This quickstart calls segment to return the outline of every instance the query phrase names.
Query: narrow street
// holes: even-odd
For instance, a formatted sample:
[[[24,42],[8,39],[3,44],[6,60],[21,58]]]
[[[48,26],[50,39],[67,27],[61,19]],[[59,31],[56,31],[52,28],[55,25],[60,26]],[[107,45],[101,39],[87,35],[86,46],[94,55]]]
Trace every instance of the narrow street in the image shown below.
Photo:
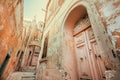
[[[120,0],[0,0],[0,80],[120,80]]]

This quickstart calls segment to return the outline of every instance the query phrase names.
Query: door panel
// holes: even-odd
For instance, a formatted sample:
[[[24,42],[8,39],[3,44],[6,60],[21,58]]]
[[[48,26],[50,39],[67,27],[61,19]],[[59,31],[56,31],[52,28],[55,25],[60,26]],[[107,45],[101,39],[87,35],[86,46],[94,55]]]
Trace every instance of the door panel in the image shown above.
[[[88,35],[89,40],[87,41],[94,39],[95,39],[95,37],[93,31],[91,27],[90,27],[84,32],[89,32],[85,35]]]
[[[100,80],[104,80],[102,78],[105,70],[104,65],[101,59],[100,54],[100,50],[97,43],[96,42],[93,31],[91,27],[86,28],[85,30],[74,36],[75,43],[75,47],[76,51],[77,59],[79,74],[79,78],[84,79]]]
[[[102,78],[104,75],[105,67],[100,55],[101,55],[101,50],[98,45],[95,39],[95,38],[92,28],[91,27],[87,29],[86,32],[87,34],[85,35],[88,35],[88,40],[87,38],[89,45],[90,50],[91,48],[91,61],[93,64],[94,78],[96,80],[102,80]]]
[[[77,53],[78,57],[77,55],[78,59],[79,62],[78,63],[79,70],[79,74],[81,77],[82,78],[86,77],[87,78],[91,78],[90,70],[90,66],[88,65],[89,63],[88,62],[88,58],[86,54],[87,54],[86,47],[85,45],[81,45],[83,46],[79,46],[77,49]],[[83,53],[84,53],[84,54],[83,55]]]
[[[97,74],[98,76],[96,77],[98,77],[100,78],[98,79],[103,78],[105,69],[104,64],[100,56],[100,48],[99,50],[98,46],[96,42],[91,42],[91,46],[93,51],[92,53],[93,53],[92,57],[93,55],[94,65],[96,69]]]
[[[85,39],[84,32],[83,32],[79,33],[79,34],[75,36],[75,43],[76,47],[80,46],[82,43],[84,46],[85,42]]]
[[[86,41],[86,37],[85,32],[82,32],[78,34],[74,37],[75,43],[76,54],[77,56],[78,66],[79,68],[78,69],[79,71],[78,72],[81,79],[85,78],[90,79],[92,78],[90,71],[90,66],[88,60],[89,62],[88,54],[87,56],[88,51],[87,50],[86,51],[87,47],[86,43],[87,45]]]

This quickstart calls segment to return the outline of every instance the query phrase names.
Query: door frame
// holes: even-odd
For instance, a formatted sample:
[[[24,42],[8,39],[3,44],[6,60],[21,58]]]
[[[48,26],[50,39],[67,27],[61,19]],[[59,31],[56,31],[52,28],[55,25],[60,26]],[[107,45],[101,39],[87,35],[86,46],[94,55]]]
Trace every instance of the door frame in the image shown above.
[[[110,39],[109,38],[108,34],[103,23],[99,14],[95,6],[95,4],[94,4],[90,1],[91,2],[85,1],[77,1],[75,2],[70,6],[69,7],[67,11],[66,10],[65,14],[62,24],[62,33],[63,31],[62,36],[63,34],[62,40],[64,37],[64,33],[66,20],[71,11],[75,9],[75,8],[79,6],[84,6],[86,8],[91,24],[91,26],[95,35],[95,38],[97,42],[99,45],[99,47],[103,49],[102,55],[103,53],[104,57],[108,57],[108,54],[106,53],[110,53],[110,55],[109,55],[112,60],[114,60],[112,55],[112,51],[114,48],[112,44]],[[107,40],[107,44],[106,42]],[[104,35],[101,35],[102,34]]]
[[[98,65],[100,64],[101,66],[102,64],[96,62],[96,61],[97,60],[99,60],[97,55],[97,59],[96,59],[95,61],[95,54],[94,50],[92,48],[93,48],[91,43],[93,43],[97,44],[97,43],[95,39],[95,37],[91,38],[89,38],[88,31],[89,29],[93,29],[92,28],[90,23],[87,27],[86,25],[84,29],[81,25],[80,28],[78,30],[73,33],[73,38],[74,38],[82,33],[85,33],[83,34],[85,41],[81,43],[77,46],[75,43],[74,47],[75,45],[75,50],[78,50],[81,45],[82,47],[84,43],[86,50],[85,56],[86,55],[88,59],[88,63],[87,67],[89,64],[89,68],[91,72],[90,73],[92,78],[96,80],[102,79],[103,77],[103,73],[101,73],[102,71],[102,67]],[[76,51],[76,56],[80,56],[78,55],[82,53],[77,53]],[[80,63],[79,62],[79,58],[77,63],[79,66]],[[93,75],[96,74],[98,75]],[[92,51],[90,50],[92,49]],[[80,75],[79,77],[81,77]],[[93,30],[92,31],[93,33]]]

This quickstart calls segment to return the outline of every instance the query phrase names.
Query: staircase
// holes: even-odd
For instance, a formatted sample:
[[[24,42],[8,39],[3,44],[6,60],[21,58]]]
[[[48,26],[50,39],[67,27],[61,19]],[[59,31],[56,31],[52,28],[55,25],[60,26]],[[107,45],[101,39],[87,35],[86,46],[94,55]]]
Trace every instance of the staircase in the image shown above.
[[[21,75],[21,80],[35,80],[35,73],[31,72],[24,72],[22,76]]]
[[[31,66],[23,68],[23,72],[24,72],[22,76],[21,75],[21,80],[35,80],[36,75],[35,74],[35,67],[32,67]]]
[[[9,77],[5,80],[36,80],[36,78],[35,67],[31,67],[29,66],[30,67],[26,67],[21,71],[23,72],[18,71],[20,72],[14,72],[8,76]]]

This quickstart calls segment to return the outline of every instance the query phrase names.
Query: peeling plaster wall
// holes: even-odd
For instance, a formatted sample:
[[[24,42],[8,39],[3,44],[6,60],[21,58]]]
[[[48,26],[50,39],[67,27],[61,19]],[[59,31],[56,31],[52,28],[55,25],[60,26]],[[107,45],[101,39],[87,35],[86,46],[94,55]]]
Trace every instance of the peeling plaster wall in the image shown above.
[[[48,40],[49,40],[48,43],[48,47],[51,47],[47,49],[49,50],[48,51],[47,55],[50,56],[54,54],[56,54],[60,53],[60,50],[57,49],[60,47],[60,40],[59,42],[60,38],[60,32],[55,22],[54,29],[53,27],[49,33]],[[55,47],[54,49],[52,48]]]
[[[10,58],[2,76],[2,77],[6,78],[11,72],[15,70],[15,66],[17,62],[16,60],[17,58],[16,56],[18,51],[20,47],[20,43],[22,42],[20,34],[21,34],[22,30],[22,26],[23,12],[23,0],[11,0],[13,1],[6,0],[8,1],[1,0],[0,3],[0,68],[3,63],[7,54],[10,54]]]
[[[63,71],[67,71],[70,76],[72,80],[77,80],[77,74],[75,73],[76,69],[74,68],[77,68],[75,62],[75,55],[70,51],[69,51],[68,47],[64,47],[67,45],[71,45],[69,46],[72,47],[71,42],[69,39],[70,36],[66,37],[64,36],[68,34],[62,34],[68,32],[64,31],[64,23],[66,14],[68,10],[68,9],[72,8],[72,5],[78,2],[82,2],[83,0],[80,1],[76,0],[65,0],[62,6],[61,6],[59,11],[55,14],[54,13],[54,17],[52,17],[48,20],[47,20],[44,33],[43,34],[43,39],[42,44],[44,44],[44,39],[49,32],[48,50],[47,54],[47,58],[48,57],[52,59],[53,58],[58,54],[59,55],[57,59],[56,57],[56,61],[59,60],[60,60],[59,63],[65,70]],[[96,14],[99,18],[99,19],[104,25],[105,31],[110,40],[111,41],[114,48],[114,50],[120,50],[120,1],[118,0],[111,1],[109,0],[86,0],[86,2],[90,3],[92,9],[98,13],[99,13],[98,15]],[[51,63],[53,62],[48,60],[48,61],[46,62]],[[54,65],[50,64],[49,67]],[[56,67],[59,67],[59,65],[56,65]],[[91,17],[96,17],[94,16],[88,16]],[[43,45],[42,47],[41,51],[43,48]],[[42,51],[41,52],[40,54],[42,54]],[[94,5],[95,7],[95,8],[93,7]],[[103,30],[102,28],[101,30]],[[59,68],[58,70],[60,70]],[[56,73],[55,75],[57,75]],[[47,76],[49,76],[48,74]],[[104,33],[103,34],[104,36]]]
[[[95,2],[97,3],[96,6],[98,10],[99,14],[100,12],[101,19],[104,24],[104,26],[105,26],[108,33],[110,37],[115,49],[118,50],[116,49],[120,49],[120,1],[118,0],[110,1],[106,1],[108,0],[104,1],[100,0],[101,1]]]

